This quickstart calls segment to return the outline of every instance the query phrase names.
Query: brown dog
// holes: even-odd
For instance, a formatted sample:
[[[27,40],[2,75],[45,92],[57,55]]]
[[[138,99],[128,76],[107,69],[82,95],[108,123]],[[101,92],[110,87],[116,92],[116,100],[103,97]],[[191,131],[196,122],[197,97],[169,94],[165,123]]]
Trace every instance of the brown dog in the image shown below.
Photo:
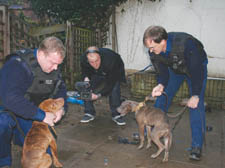
[[[62,167],[62,164],[59,162],[57,154],[57,146],[56,141],[49,129],[47,124],[43,122],[34,121],[32,124],[32,127],[27,134],[25,140],[23,148],[22,156],[22,160],[21,160],[23,168],[48,168],[52,165],[52,161],[51,156],[47,153],[46,152],[47,148],[50,146],[51,151],[53,159],[53,163],[55,167]],[[64,103],[64,99],[63,98],[60,98],[56,99],[48,99],[42,102],[39,106],[39,108],[47,112],[51,112],[54,113],[58,111],[62,108],[63,108]],[[54,128],[52,127],[53,131],[55,132]]]
[[[158,151],[154,154],[151,155],[152,159],[158,157],[163,150],[165,150],[165,154],[163,159],[163,163],[164,162],[168,161],[169,154],[169,150],[172,143],[172,135],[168,121],[166,116],[164,112],[160,109],[149,106],[151,105],[146,105],[145,102],[138,103],[138,102],[127,100],[122,103],[120,107],[117,108],[117,110],[122,116],[127,114],[129,112],[135,112],[136,121],[137,121],[139,129],[140,139],[140,144],[138,148],[140,149],[143,147],[144,143],[144,128],[146,125],[147,131],[147,137],[148,141],[147,146],[148,149],[151,145],[151,139],[158,147]],[[160,139],[162,136],[164,140],[164,144],[162,143],[161,143]]]

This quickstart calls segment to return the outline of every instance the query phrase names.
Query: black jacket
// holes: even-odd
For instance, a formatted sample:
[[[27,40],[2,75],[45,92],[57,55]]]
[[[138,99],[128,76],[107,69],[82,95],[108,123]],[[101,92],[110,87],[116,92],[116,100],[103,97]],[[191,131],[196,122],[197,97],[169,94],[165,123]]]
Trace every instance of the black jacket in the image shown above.
[[[86,53],[81,56],[81,66],[82,78],[88,77],[91,81],[95,79],[94,78],[96,79],[96,75],[100,80],[100,78],[104,80],[101,81],[104,82],[104,87],[99,91],[97,92],[99,93],[103,96],[105,96],[109,94],[112,90],[116,82],[126,82],[124,65],[123,61],[120,56],[120,55],[109,49],[105,48],[99,48],[99,51],[101,59],[101,64],[98,70],[95,70],[88,62],[87,58]]]
[[[176,48],[180,49],[180,52],[184,52],[180,55],[182,55],[182,61],[178,59],[177,62],[183,62],[184,66],[179,67],[185,69],[188,74],[188,78],[190,79],[192,86],[192,95],[200,95],[200,94],[202,87],[202,82],[205,78],[204,73],[204,68],[205,66],[208,62],[206,53],[203,46],[200,41],[199,41],[192,36],[188,34],[180,32],[169,32],[168,35],[167,45],[166,52],[162,52],[158,55],[165,58],[168,62],[168,64],[165,63],[165,61],[160,60],[155,67],[159,70],[158,79],[157,77],[158,83],[160,83],[166,87],[168,83],[169,77],[169,73],[168,66],[172,69],[174,73],[177,73],[172,66],[174,65],[173,62],[170,65],[170,56],[173,55],[174,48]],[[151,60],[151,58],[154,54],[149,52],[150,58]],[[174,40],[176,39],[177,41]]]

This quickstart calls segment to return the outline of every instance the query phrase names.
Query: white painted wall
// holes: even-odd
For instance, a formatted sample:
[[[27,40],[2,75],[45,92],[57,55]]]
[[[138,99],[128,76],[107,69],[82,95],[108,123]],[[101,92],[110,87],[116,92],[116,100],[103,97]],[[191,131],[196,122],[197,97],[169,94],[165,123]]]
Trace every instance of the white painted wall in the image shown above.
[[[127,3],[122,5],[116,9],[116,27],[118,43],[118,53],[120,53],[125,63],[125,69],[135,69],[139,70],[142,69],[149,64],[149,60],[146,47],[144,48],[142,40],[143,34],[146,28],[151,25],[161,25],[168,31],[181,31],[189,33],[198,38],[204,45],[209,58],[208,70],[209,72],[208,76],[215,77],[225,77],[225,0],[192,0],[192,2],[189,0],[164,0],[153,2],[146,0],[142,0],[142,4],[137,0],[129,0]],[[124,12],[120,12],[123,10],[124,8]]]

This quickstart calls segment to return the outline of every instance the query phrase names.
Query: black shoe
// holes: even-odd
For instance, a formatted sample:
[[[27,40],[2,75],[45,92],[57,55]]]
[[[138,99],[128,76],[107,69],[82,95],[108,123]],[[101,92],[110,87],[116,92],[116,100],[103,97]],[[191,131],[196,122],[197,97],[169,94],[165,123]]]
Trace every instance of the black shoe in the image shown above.
[[[123,118],[122,116],[118,115],[114,117],[112,117],[112,119],[116,124],[120,126],[125,125],[126,125],[126,123]]]
[[[199,161],[201,157],[201,148],[197,147],[192,147],[189,157],[190,161],[191,160]]]
[[[95,116],[90,114],[86,113],[80,121],[82,123],[87,123],[95,119]]]

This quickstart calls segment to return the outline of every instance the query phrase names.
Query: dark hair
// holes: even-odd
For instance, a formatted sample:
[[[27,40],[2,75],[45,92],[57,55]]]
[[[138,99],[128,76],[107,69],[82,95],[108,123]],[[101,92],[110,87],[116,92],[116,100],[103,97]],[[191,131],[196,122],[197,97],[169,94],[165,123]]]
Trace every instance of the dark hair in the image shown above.
[[[144,33],[143,39],[143,43],[145,46],[146,39],[150,38],[152,40],[156,43],[160,43],[162,40],[166,40],[168,39],[168,35],[166,31],[163,27],[159,26],[151,26],[147,28]]]

